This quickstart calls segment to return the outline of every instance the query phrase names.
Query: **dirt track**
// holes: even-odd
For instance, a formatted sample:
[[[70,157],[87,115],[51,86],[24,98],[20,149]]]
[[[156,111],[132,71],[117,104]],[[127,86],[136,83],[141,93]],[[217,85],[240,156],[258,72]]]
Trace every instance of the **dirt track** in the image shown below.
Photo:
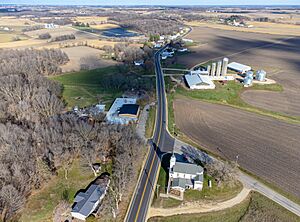
[[[195,141],[208,150],[230,160],[235,160],[238,154],[238,162],[243,168],[268,181],[275,184],[284,190],[300,198],[300,145],[299,141],[300,129],[300,125],[293,125],[267,117],[225,106],[187,99],[176,99],[174,103],[176,123],[180,130]]]
[[[151,207],[148,214],[148,218],[160,216],[163,217],[173,216],[174,215],[187,214],[202,213],[207,212],[218,211],[226,209],[234,206],[240,203],[245,200],[248,196],[250,192],[250,189],[246,188],[242,188],[244,189],[235,197],[229,200],[223,202],[217,203],[218,202],[208,203],[201,203],[201,201],[197,202],[189,202],[184,205],[181,205],[175,208],[155,208]]]
[[[247,91],[242,97],[247,103],[266,109],[284,113],[295,116],[300,116],[300,64],[299,60],[300,48],[300,37],[288,38],[286,36],[252,33],[231,31],[202,27],[195,27],[188,37],[204,44],[197,47],[192,48],[193,53],[188,54],[178,57],[177,61],[190,67],[202,62],[219,57],[227,56],[232,61],[243,63],[251,66],[255,69],[265,69],[270,77],[274,79],[279,83],[283,85],[284,89],[284,93],[278,93],[258,91]]]

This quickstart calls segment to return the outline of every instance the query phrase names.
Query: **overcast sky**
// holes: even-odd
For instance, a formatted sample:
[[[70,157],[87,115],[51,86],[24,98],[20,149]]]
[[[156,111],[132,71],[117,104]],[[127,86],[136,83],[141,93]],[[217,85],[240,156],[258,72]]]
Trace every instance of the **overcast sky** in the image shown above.
[[[0,4],[31,4],[42,5],[46,4],[51,5],[300,5],[300,0],[0,0]]]

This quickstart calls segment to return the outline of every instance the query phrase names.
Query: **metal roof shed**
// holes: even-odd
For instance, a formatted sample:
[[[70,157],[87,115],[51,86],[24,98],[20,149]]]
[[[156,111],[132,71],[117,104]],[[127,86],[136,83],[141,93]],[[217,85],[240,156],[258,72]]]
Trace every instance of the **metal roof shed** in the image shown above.
[[[232,62],[228,64],[228,68],[235,71],[239,72],[244,73],[251,70],[252,68],[249,66],[235,62]]]

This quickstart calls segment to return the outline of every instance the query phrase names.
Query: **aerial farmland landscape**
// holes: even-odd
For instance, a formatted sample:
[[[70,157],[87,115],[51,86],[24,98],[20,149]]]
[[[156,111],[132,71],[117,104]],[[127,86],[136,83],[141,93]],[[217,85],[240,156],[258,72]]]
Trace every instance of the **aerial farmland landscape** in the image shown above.
[[[42,0],[38,2],[31,0],[3,1],[0,7],[0,222],[78,222],[82,221],[167,222],[179,221],[190,222],[253,222],[257,221],[272,222],[300,221],[300,8],[298,0],[250,0],[246,4],[236,0],[187,1],[169,0],[165,2],[125,0],[106,2],[100,0],[72,1]]]

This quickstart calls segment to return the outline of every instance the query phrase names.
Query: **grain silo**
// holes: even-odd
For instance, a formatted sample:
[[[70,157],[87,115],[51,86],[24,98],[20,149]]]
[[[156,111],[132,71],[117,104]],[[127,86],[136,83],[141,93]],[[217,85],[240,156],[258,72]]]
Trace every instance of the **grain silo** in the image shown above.
[[[216,72],[216,76],[220,76],[221,75],[222,61],[218,61],[217,66]]]
[[[246,77],[245,78],[246,78],[249,77],[247,78],[252,78],[253,80],[253,75],[255,74],[251,71],[247,71],[246,73]]]
[[[263,70],[258,70],[256,73],[256,78],[255,76],[256,80],[261,81],[265,81],[266,76],[266,72]]]
[[[208,75],[211,75],[210,70],[211,72],[211,65],[208,65],[207,68]]]
[[[212,63],[211,74],[211,76],[215,76],[216,68],[216,63]]]
[[[252,85],[253,78],[249,77],[245,77],[243,82],[244,86],[247,86]]]
[[[227,70],[229,59],[228,58],[224,58],[223,61],[221,75],[224,76],[227,74]]]

